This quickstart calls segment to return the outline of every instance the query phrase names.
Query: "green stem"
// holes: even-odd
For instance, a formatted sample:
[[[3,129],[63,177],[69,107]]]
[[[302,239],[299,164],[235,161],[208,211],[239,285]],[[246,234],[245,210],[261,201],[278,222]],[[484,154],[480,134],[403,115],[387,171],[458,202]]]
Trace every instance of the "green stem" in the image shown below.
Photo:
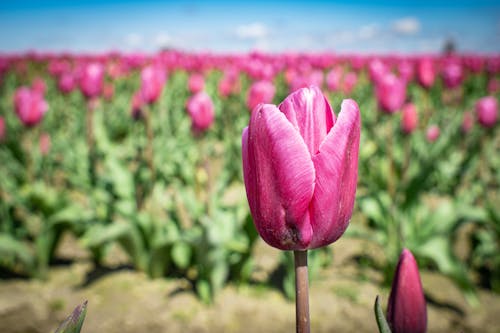
[[[307,258],[307,250],[303,251],[294,251],[295,274],[296,294],[296,333],[310,333],[309,299],[308,273]]]

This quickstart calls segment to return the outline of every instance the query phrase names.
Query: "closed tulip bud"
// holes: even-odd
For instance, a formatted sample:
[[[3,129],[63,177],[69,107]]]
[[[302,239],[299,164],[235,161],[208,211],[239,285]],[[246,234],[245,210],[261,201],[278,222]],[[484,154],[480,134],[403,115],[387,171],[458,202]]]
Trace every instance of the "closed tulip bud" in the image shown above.
[[[447,88],[452,89],[460,85],[463,79],[463,70],[461,66],[461,65],[456,62],[451,62],[447,64],[446,64],[444,68],[443,69],[442,75],[444,83]]]
[[[402,110],[401,127],[402,131],[406,134],[410,134],[417,128],[418,124],[418,115],[416,107],[413,103],[408,103],[403,106]]]
[[[60,91],[64,94],[67,94],[74,90],[74,89],[76,85],[76,81],[74,75],[70,72],[66,72],[62,74],[61,75],[58,82],[58,87]]]
[[[263,80],[253,83],[248,92],[247,101],[247,107],[251,112],[258,104],[263,103],[271,103],[274,97],[276,88],[272,82]]]
[[[478,100],[475,107],[477,120],[483,127],[488,128],[494,127],[498,119],[498,102],[494,96],[488,96],[482,98]]]
[[[409,250],[405,249],[401,253],[394,277],[388,304],[387,315],[387,319],[391,327],[393,333],[425,333],[427,326],[427,309],[417,264],[412,254]]]
[[[131,109],[131,115],[134,120],[138,120],[142,118],[143,114],[143,110],[142,110],[145,104],[142,98],[142,94],[139,90],[132,96]]]
[[[188,89],[191,94],[195,94],[203,90],[205,86],[205,81],[203,75],[198,73],[194,73],[189,77],[188,84]]]
[[[428,142],[433,142],[437,140],[439,138],[440,134],[440,130],[438,126],[436,125],[433,125],[429,126],[426,132],[426,138]]]
[[[250,209],[256,228],[263,239],[270,245],[282,250],[305,250],[325,246],[337,240],[346,230],[352,213],[355,197],[358,169],[358,161],[360,130],[360,114],[358,106],[354,100],[344,100],[337,120],[328,102],[318,87],[301,88],[287,97],[278,107],[270,104],[261,104],[252,112],[249,126],[244,129],[242,137],[242,154],[245,186]]]
[[[38,92],[33,90],[26,87],[22,87],[17,89],[14,95],[14,106],[16,114],[25,127],[32,127],[38,124],[42,119],[44,115],[48,110],[48,104],[44,99],[43,95]]]
[[[164,69],[158,65],[150,65],[142,69],[141,74],[141,89],[142,97],[145,102],[149,104],[155,103],[159,98],[166,81],[166,74]]]
[[[213,103],[210,97],[206,92],[202,91],[194,95],[188,100],[187,105],[187,111],[192,121],[192,127],[194,131],[198,133],[207,130],[211,126],[214,121],[214,116],[215,116]]]
[[[79,84],[80,84],[80,89],[85,97],[88,99],[93,99],[99,97],[102,93],[104,81],[104,67],[99,63],[90,63],[85,66],[82,71]]]
[[[403,79],[397,78],[393,73],[389,73],[379,80],[376,86],[376,95],[378,102],[379,106],[383,112],[390,113],[394,113],[398,111],[403,105],[405,101],[406,97],[406,83]]]
[[[417,68],[417,77],[419,84],[423,87],[428,89],[429,88],[434,84],[436,74],[433,62],[431,58],[421,58],[418,63]]]

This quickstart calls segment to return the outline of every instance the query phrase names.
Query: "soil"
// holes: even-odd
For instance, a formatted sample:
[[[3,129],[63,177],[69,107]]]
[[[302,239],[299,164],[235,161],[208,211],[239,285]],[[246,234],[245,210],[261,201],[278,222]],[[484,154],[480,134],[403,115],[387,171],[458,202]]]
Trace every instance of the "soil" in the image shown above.
[[[59,323],[71,312],[76,305],[88,299],[88,310],[82,333],[107,332],[112,333],[153,332],[291,332],[295,331],[294,303],[288,301],[279,289],[259,284],[236,286],[231,284],[224,288],[212,305],[205,305],[198,300],[186,280],[173,278],[150,280],[143,274],[128,268],[125,256],[116,249],[105,269],[96,270],[86,254],[69,235],[63,243],[58,257],[73,259],[51,267],[47,281],[16,279],[0,280],[0,333],[41,333],[54,332]],[[380,286],[381,274],[352,260],[363,251],[371,251],[363,242],[343,237],[333,245],[334,257],[332,265],[321,271],[310,287],[311,332],[377,332],[373,311],[373,304],[377,294],[381,296],[383,305],[387,302],[389,290]],[[428,332],[500,332],[500,295],[484,290],[479,290],[480,305],[476,307],[469,306],[458,289],[446,278],[434,272],[422,272],[422,280],[428,301]],[[265,276],[276,268],[279,252],[260,242],[256,248],[256,275]]]

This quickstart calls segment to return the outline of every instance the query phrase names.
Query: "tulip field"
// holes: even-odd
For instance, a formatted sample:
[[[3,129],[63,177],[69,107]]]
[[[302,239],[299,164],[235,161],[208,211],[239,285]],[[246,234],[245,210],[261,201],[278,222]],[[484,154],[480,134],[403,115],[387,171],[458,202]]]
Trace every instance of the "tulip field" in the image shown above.
[[[468,54],[412,55],[267,54],[258,52],[236,55],[168,51],[152,54],[28,54],[0,55],[0,299],[15,299],[28,290],[48,301],[48,310],[27,315],[0,307],[0,332],[52,332],[77,304],[89,299],[87,317],[82,332],[139,332],[249,332],[259,329],[266,332],[293,331],[295,287],[294,253],[307,250],[313,332],[349,331],[376,332],[377,323],[372,308],[378,294],[393,332],[409,331],[398,318],[399,308],[415,308],[415,332],[498,332],[500,304],[500,56]],[[127,318],[154,311],[145,306],[134,315],[130,310],[141,291],[131,282],[122,292],[131,298],[115,305],[114,324],[97,310],[107,296],[91,296],[89,289],[125,270],[140,280],[144,294],[156,287],[162,297],[176,300],[167,307],[169,327],[159,325],[127,326]],[[408,293],[401,284],[394,282],[405,267],[410,267],[413,298],[422,300],[408,305],[393,295]],[[282,304],[287,313],[283,315],[268,309],[268,318],[257,309],[265,302]],[[217,321],[218,313],[234,307],[242,320]],[[333,304],[350,304],[351,308],[328,313],[331,304],[320,294],[332,294]],[[315,289],[345,273],[344,289],[338,285]],[[73,304],[58,298],[57,290],[71,290]],[[192,311],[178,312],[187,305],[176,294],[189,295]],[[174,291],[164,291],[159,283],[177,283]],[[106,289],[126,282],[109,280]],[[229,303],[228,290],[235,290],[234,303]],[[361,293],[368,280],[373,289]],[[21,324],[34,318],[32,327]],[[242,293],[255,298],[247,302]],[[207,312],[205,322],[198,314]],[[440,280],[439,287],[429,281]]]

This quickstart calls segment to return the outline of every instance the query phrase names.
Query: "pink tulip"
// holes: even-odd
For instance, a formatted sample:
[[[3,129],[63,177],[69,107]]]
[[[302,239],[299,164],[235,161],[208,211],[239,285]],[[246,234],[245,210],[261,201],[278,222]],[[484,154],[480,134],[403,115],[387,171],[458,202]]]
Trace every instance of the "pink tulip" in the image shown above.
[[[498,102],[494,96],[488,96],[482,98],[478,100],[475,107],[476,115],[479,124],[486,128],[494,127],[498,119]]]
[[[369,75],[370,80],[375,83],[381,80],[389,71],[384,63],[379,59],[374,59],[369,63],[368,67]]]
[[[106,83],[108,84],[104,84],[103,89],[103,96],[106,101],[110,101],[113,99],[114,93],[114,85],[110,83]]]
[[[350,72],[345,75],[342,86],[342,90],[345,95],[350,95],[356,84],[358,78],[356,73],[354,72]]]
[[[198,73],[194,73],[189,77],[188,84],[188,89],[191,94],[195,94],[203,90],[205,86],[205,81],[203,75]]]
[[[164,69],[158,65],[150,65],[143,68],[141,72],[141,89],[142,97],[145,102],[149,104],[155,103],[159,98],[160,96],[166,81],[166,73]]]
[[[187,111],[191,118],[192,122],[192,127],[194,131],[198,133],[207,130],[211,126],[214,121],[215,116],[213,103],[210,97],[206,92],[202,91],[190,97],[187,103]]]
[[[69,72],[64,72],[66,73],[62,73],[59,79],[58,83],[58,87],[60,91],[64,94],[67,94],[74,90],[76,83],[73,73]]]
[[[417,77],[419,84],[423,87],[428,89],[429,88],[434,84],[435,78],[435,70],[433,62],[431,58],[421,58],[418,63],[417,68]]]
[[[417,128],[418,124],[418,114],[416,108],[416,106],[412,103],[408,103],[403,106],[402,111],[401,125],[402,131],[406,134],[410,134]]]
[[[474,118],[471,112],[465,112],[463,116],[462,124],[461,125],[461,129],[463,133],[469,133],[472,128],[474,124]]]
[[[436,125],[433,125],[429,126],[426,132],[426,137],[427,141],[432,142],[434,142],[439,138],[440,134],[440,130],[438,126]]]
[[[14,95],[14,103],[15,111],[18,117],[25,127],[32,127],[39,123],[42,119],[44,115],[48,110],[48,103],[44,100],[44,96],[38,92],[26,87],[22,87],[17,89]]]
[[[494,94],[500,91],[500,80],[499,80],[495,78],[491,78],[488,82],[487,89],[489,94]]]
[[[460,85],[463,79],[463,70],[460,64],[456,62],[448,62],[443,69],[442,75],[444,83],[447,88],[452,89]]]
[[[394,74],[390,73],[383,76],[378,82],[376,86],[376,96],[381,110],[387,113],[394,113],[400,109],[403,105],[405,101],[406,97],[406,83],[403,79],[397,78]]]
[[[388,304],[387,315],[387,319],[391,327],[393,333],[425,333],[427,326],[427,309],[417,264],[412,254],[408,249],[404,249],[401,253],[394,277]]]
[[[42,156],[46,156],[49,152],[51,147],[51,138],[49,134],[47,133],[43,133],[40,135],[39,142],[39,149]]]
[[[247,101],[247,106],[250,111],[254,110],[257,105],[261,103],[271,103],[274,97],[276,88],[272,82],[263,80],[253,83],[248,92]]]
[[[33,90],[43,95],[45,94],[47,88],[46,85],[45,81],[42,78],[38,77],[32,81],[32,86],[31,84],[32,90]]]
[[[340,84],[342,76],[342,68],[338,67],[336,67],[329,71],[326,77],[326,83],[328,90],[332,91],[336,91],[340,88]]]
[[[84,66],[82,70],[79,85],[80,83],[80,88],[84,96],[88,99],[93,99],[98,97],[102,94],[104,79],[104,67],[99,63],[91,63]]]
[[[269,245],[284,250],[305,250],[325,246],[337,240],[345,232],[352,214],[356,190],[360,129],[360,115],[358,106],[355,101],[349,99],[343,101],[340,113],[337,120],[328,102],[318,87],[301,88],[288,96],[278,107],[270,104],[261,104],[252,112],[249,126],[243,130],[242,141],[242,153],[245,187],[250,208],[256,228],[261,236]]]
[[[145,104],[145,103],[142,97],[142,92],[138,91],[132,96],[131,107],[131,115],[134,120],[139,120],[143,115],[143,110],[142,110]]]
[[[4,118],[1,115],[0,117],[0,142],[3,142],[5,140],[6,136],[6,126]]]

